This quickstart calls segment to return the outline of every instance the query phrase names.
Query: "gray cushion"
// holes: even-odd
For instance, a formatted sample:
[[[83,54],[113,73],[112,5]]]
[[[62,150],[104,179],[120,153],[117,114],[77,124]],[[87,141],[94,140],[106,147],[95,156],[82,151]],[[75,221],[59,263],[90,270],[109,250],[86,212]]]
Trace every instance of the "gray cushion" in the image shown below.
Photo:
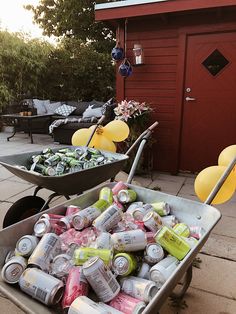
[[[39,115],[43,115],[47,113],[46,106],[45,108],[45,103],[49,103],[46,101],[37,99],[33,99],[33,104],[35,109],[36,107],[37,111],[38,116]]]
[[[67,104],[64,104],[62,105],[55,110],[55,114],[56,113],[65,117],[69,116],[74,110],[75,112],[76,107],[65,105]]]
[[[97,108],[93,108],[92,104],[91,106],[90,104],[89,107],[85,110],[83,114],[83,118],[90,118],[94,117],[99,118],[102,116],[102,107]]]
[[[56,109],[60,107],[61,106],[61,102],[53,102],[45,105],[48,115],[49,114],[54,114]]]
[[[84,112],[88,107],[89,106],[89,102],[78,102],[77,106],[75,107],[77,107],[75,111],[74,110],[73,115],[82,116]]]

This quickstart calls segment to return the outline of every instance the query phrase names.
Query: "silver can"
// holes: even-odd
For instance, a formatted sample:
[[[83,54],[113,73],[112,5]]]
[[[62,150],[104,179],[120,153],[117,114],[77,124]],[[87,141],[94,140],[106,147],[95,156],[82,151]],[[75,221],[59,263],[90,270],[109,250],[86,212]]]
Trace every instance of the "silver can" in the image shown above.
[[[7,255],[6,255],[4,264],[8,262],[12,257],[16,256],[15,252],[16,254],[15,250],[12,250],[8,251]]]
[[[18,282],[20,277],[26,268],[27,267],[27,263],[26,259],[21,256],[13,256],[3,267],[1,273],[2,279],[6,282],[12,284],[14,284]]]
[[[132,215],[134,219],[139,221],[143,221],[143,217],[144,217],[146,213],[146,209],[145,211],[144,207],[136,207],[138,208],[134,209]]]
[[[120,190],[118,193],[117,198],[118,196],[118,201],[123,204],[125,204],[130,203],[135,201],[137,197],[137,195],[135,191],[130,189],[123,189],[125,190]]]
[[[151,231],[156,233],[162,226],[162,220],[160,216],[155,212],[151,211],[152,212],[148,212],[143,218],[143,222],[146,228],[147,228]]]
[[[157,286],[160,288],[172,274],[177,267],[179,263],[178,259],[173,256],[169,256],[171,255],[168,256],[159,262],[150,269],[150,279],[156,282]]]
[[[141,265],[141,266],[137,274],[137,278],[138,277],[149,280],[150,279],[149,276],[149,272],[151,268],[152,267],[148,264],[144,262]]]
[[[176,217],[173,215],[170,215],[162,217],[162,221],[163,225],[167,226],[168,227],[172,228],[176,225],[178,221]]]
[[[162,247],[157,243],[151,243],[149,244],[148,244],[145,250],[144,255],[144,259],[148,264],[152,264],[153,265],[157,263],[164,258],[164,251]]]
[[[22,256],[30,256],[38,244],[39,243],[39,239],[35,236],[29,235],[25,235],[18,240],[16,244],[16,254]]]
[[[69,274],[70,269],[73,267],[71,256],[67,254],[60,254],[56,256],[55,256],[51,264],[50,265],[50,269],[49,273],[54,276],[58,278],[62,278]]]
[[[143,206],[143,202],[139,201],[138,202],[134,202],[129,205],[126,211],[126,213],[128,213],[132,215],[133,215],[134,210]]]
[[[93,221],[93,226],[98,229],[104,231],[110,231],[113,227],[117,225],[118,222],[122,220],[123,214],[122,208],[121,208],[115,204],[113,204],[110,206],[100,215]]]
[[[110,301],[118,294],[120,290],[120,286],[112,272],[110,270],[99,257],[93,257],[83,264],[83,272],[86,278],[93,289],[101,301],[105,302],[109,302]]]
[[[108,250],[112,249],[111,236],[111,234],[107,232],[103,232],[97,237],[96,241],[95,248],[100,249],[110,249]]]
[[[62,297],[64,288],[64,283],[60,280],[38,269],[34,268],[28,268],[22,274],[19,281],[19,285],[21,290],[35,299],[47,305],[53,305],[58,303]]]
[[[170,205],[168,203],[164,202],[154,202],[156,203],[151,203],[152,206],[154,211],[158,213],[161,216],[165,216],[169,214],[171,210]]]
[[[63,226],[61,226],[56,223],[52,220],[47,220],[49,219],[42,218],[37,221],[34,226],[34,232],[35,236],[40,237],[41,237],[47,233],[54,233],[58,235],[66,231],[66,228]]]
[[[46,233],[42,238],[37,246],[29,258],[28,263],[29,267],[37,267],[47,272],[48,272],[50,263],[53,258],[60,252],[61,242],[60,237],[53,233]]]
[[[80,296],[74,300],[69,309],[68,314],[89,314],[87,313],[96,314],[119,314],[123,313],[101,302],[97,303],[85,296]]]
[[[139,277],[129,276],[130,277],[125,277],[120,280],[121,284],[121,290],[125,293],[135,298],[145,302],[147,303],[150,302],[157,292],[159,290],[157,286],[153,281],[144,279]]]
[[[72,222],[72,224],[76,230],[81,230],[91,225],[92,223],[101,213],[100,209],[99,209],[95,207],[88,207],[77,213],[73,215]]]
[[[142,250],[146,247],[147,243],[145,232],[139,229],[135,229],[137,230],[133,230],[122,232],[112,234],[111,237],[112,243],[115,250],[122,252],[126,251],[129,252],[135,251]]]

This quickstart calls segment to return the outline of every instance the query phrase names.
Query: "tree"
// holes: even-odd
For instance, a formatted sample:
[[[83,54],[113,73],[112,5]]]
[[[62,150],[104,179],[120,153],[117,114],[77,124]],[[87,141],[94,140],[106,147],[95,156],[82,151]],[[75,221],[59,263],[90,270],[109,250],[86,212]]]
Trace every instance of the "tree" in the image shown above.
[[[95,47],[97,51],[102,52],[110,50],[114,44],[114,34],[104,23],[95,21],[94,12],[94,6],[96,3],[111,2],[111,0],[99,0],[95,1],[89,0],[41,0],[38,6],[28,5],[25,7],[29,10],[33,11],[35,22],[39,24],[44,30],[44,35],[60,37],[67,36],[79,39],[85,42],[90,42]]]

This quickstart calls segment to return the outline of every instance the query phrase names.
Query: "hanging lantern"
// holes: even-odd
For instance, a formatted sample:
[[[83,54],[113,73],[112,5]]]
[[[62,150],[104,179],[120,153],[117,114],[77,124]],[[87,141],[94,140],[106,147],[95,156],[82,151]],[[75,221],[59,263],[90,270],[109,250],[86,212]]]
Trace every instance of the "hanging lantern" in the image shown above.
[[[122,60],[124,57],[124,52],[123,48],[120,47],[120,43],[118,42],[116,46],[112,49],[111,55],[113,60],[116,61]]]
[[[119,72],[121,76],[126,77],[130,76],[132,73],[133,72],[132,67],[128,59],[126,57],[126,60],[125,58],[119,67]]]
[[[141,44],[134,44],[133,52],[133,56],[134,60],[133,65],[136,66],[143,65],[144,63],[144,54]]]

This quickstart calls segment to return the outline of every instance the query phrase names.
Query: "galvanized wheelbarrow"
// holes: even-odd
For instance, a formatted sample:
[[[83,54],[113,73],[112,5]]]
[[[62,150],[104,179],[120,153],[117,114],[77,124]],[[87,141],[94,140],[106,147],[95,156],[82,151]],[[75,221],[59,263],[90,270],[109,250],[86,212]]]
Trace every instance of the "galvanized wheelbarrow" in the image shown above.
[[[205,232],[195,247],[190,250],[190,251],[180,263],[176,269],[150,302],[142,313],[145,314],[156,314],[160,311],[163,304],[172,293],[173,290],[183,277],[185,278],[181,291],[178,296],[182,297],[191,282],[192,266],[194,259],[206,242],[211,232],[221,217],[220,212],[215,208],[209,205],[212,201],[233,167],[230,167],[225,173],[218,183],[205,203],[198,202],[152,190],[136,186],[129,183],[132,181],[132,174],[129,178],[128,185],[131,189],[135,190],[138,196],[138,200],[148,203],[160,201],[166,202],[171,206],[173,215],[175,215],[180,222],[184,222],[189,225],[195,225],[203,228]],[[34,224],[39,218],[41,214],[39,213],[0,231],[0,268],[3,266],[5,257],[9,251],[13,249],[18,239],[25,234],[32,234]],[[27,313],[32,314],[59,314],[63,312],[57,308],[49,308],[41,304],[24,294],[16,287],[6,284],[0,278],[0,291]],[[111,182],[105,183],[88,191],[81,195],[45,211],[47,213],[64,214],[67,205],[76,205],[84,208],[92,204],[98,199],[100,189],[104,186],[112,187],[116,184]]]
[[[44,176],[36,172],[31,172],[20,168],[23,166],[29,169],[30,165],[31,156],[40,154],[41,151],[32,152],[0,157],[0,164],[2,165],[12,173],[18,177],[31,183],[36,185],[33,195],[24,197],[15,202],[9,209],[4,219],[3,224],[4,228],[23,219],[35,214],[48,208],[50,201],[57,196],[62,195],[67,199],[69,199],[71,195],[79,194],[109,179],[113,179],[122,168],[129,157],[129,153],[139,144],[140,144],[136,157],[136,161],[131,169],[134,174],[135,169],[142,151],[145,144],[154,129],[158,124],[158,122],[156,122],[143,132],[125,154],[112,153],[105,151],[100,151],[107,157],[113,157],[115,160],[110,163],[108,163],[91,168],[72,173],[54,177]],[[36,195],[43,187],[54,192],[45,200]],[[88,146],[93,136],[95,129],[94,129],[90,137],[86,146]],[[52,149],[53,153],[59,149]],[[101,118],[97,125],[101,122]]]

